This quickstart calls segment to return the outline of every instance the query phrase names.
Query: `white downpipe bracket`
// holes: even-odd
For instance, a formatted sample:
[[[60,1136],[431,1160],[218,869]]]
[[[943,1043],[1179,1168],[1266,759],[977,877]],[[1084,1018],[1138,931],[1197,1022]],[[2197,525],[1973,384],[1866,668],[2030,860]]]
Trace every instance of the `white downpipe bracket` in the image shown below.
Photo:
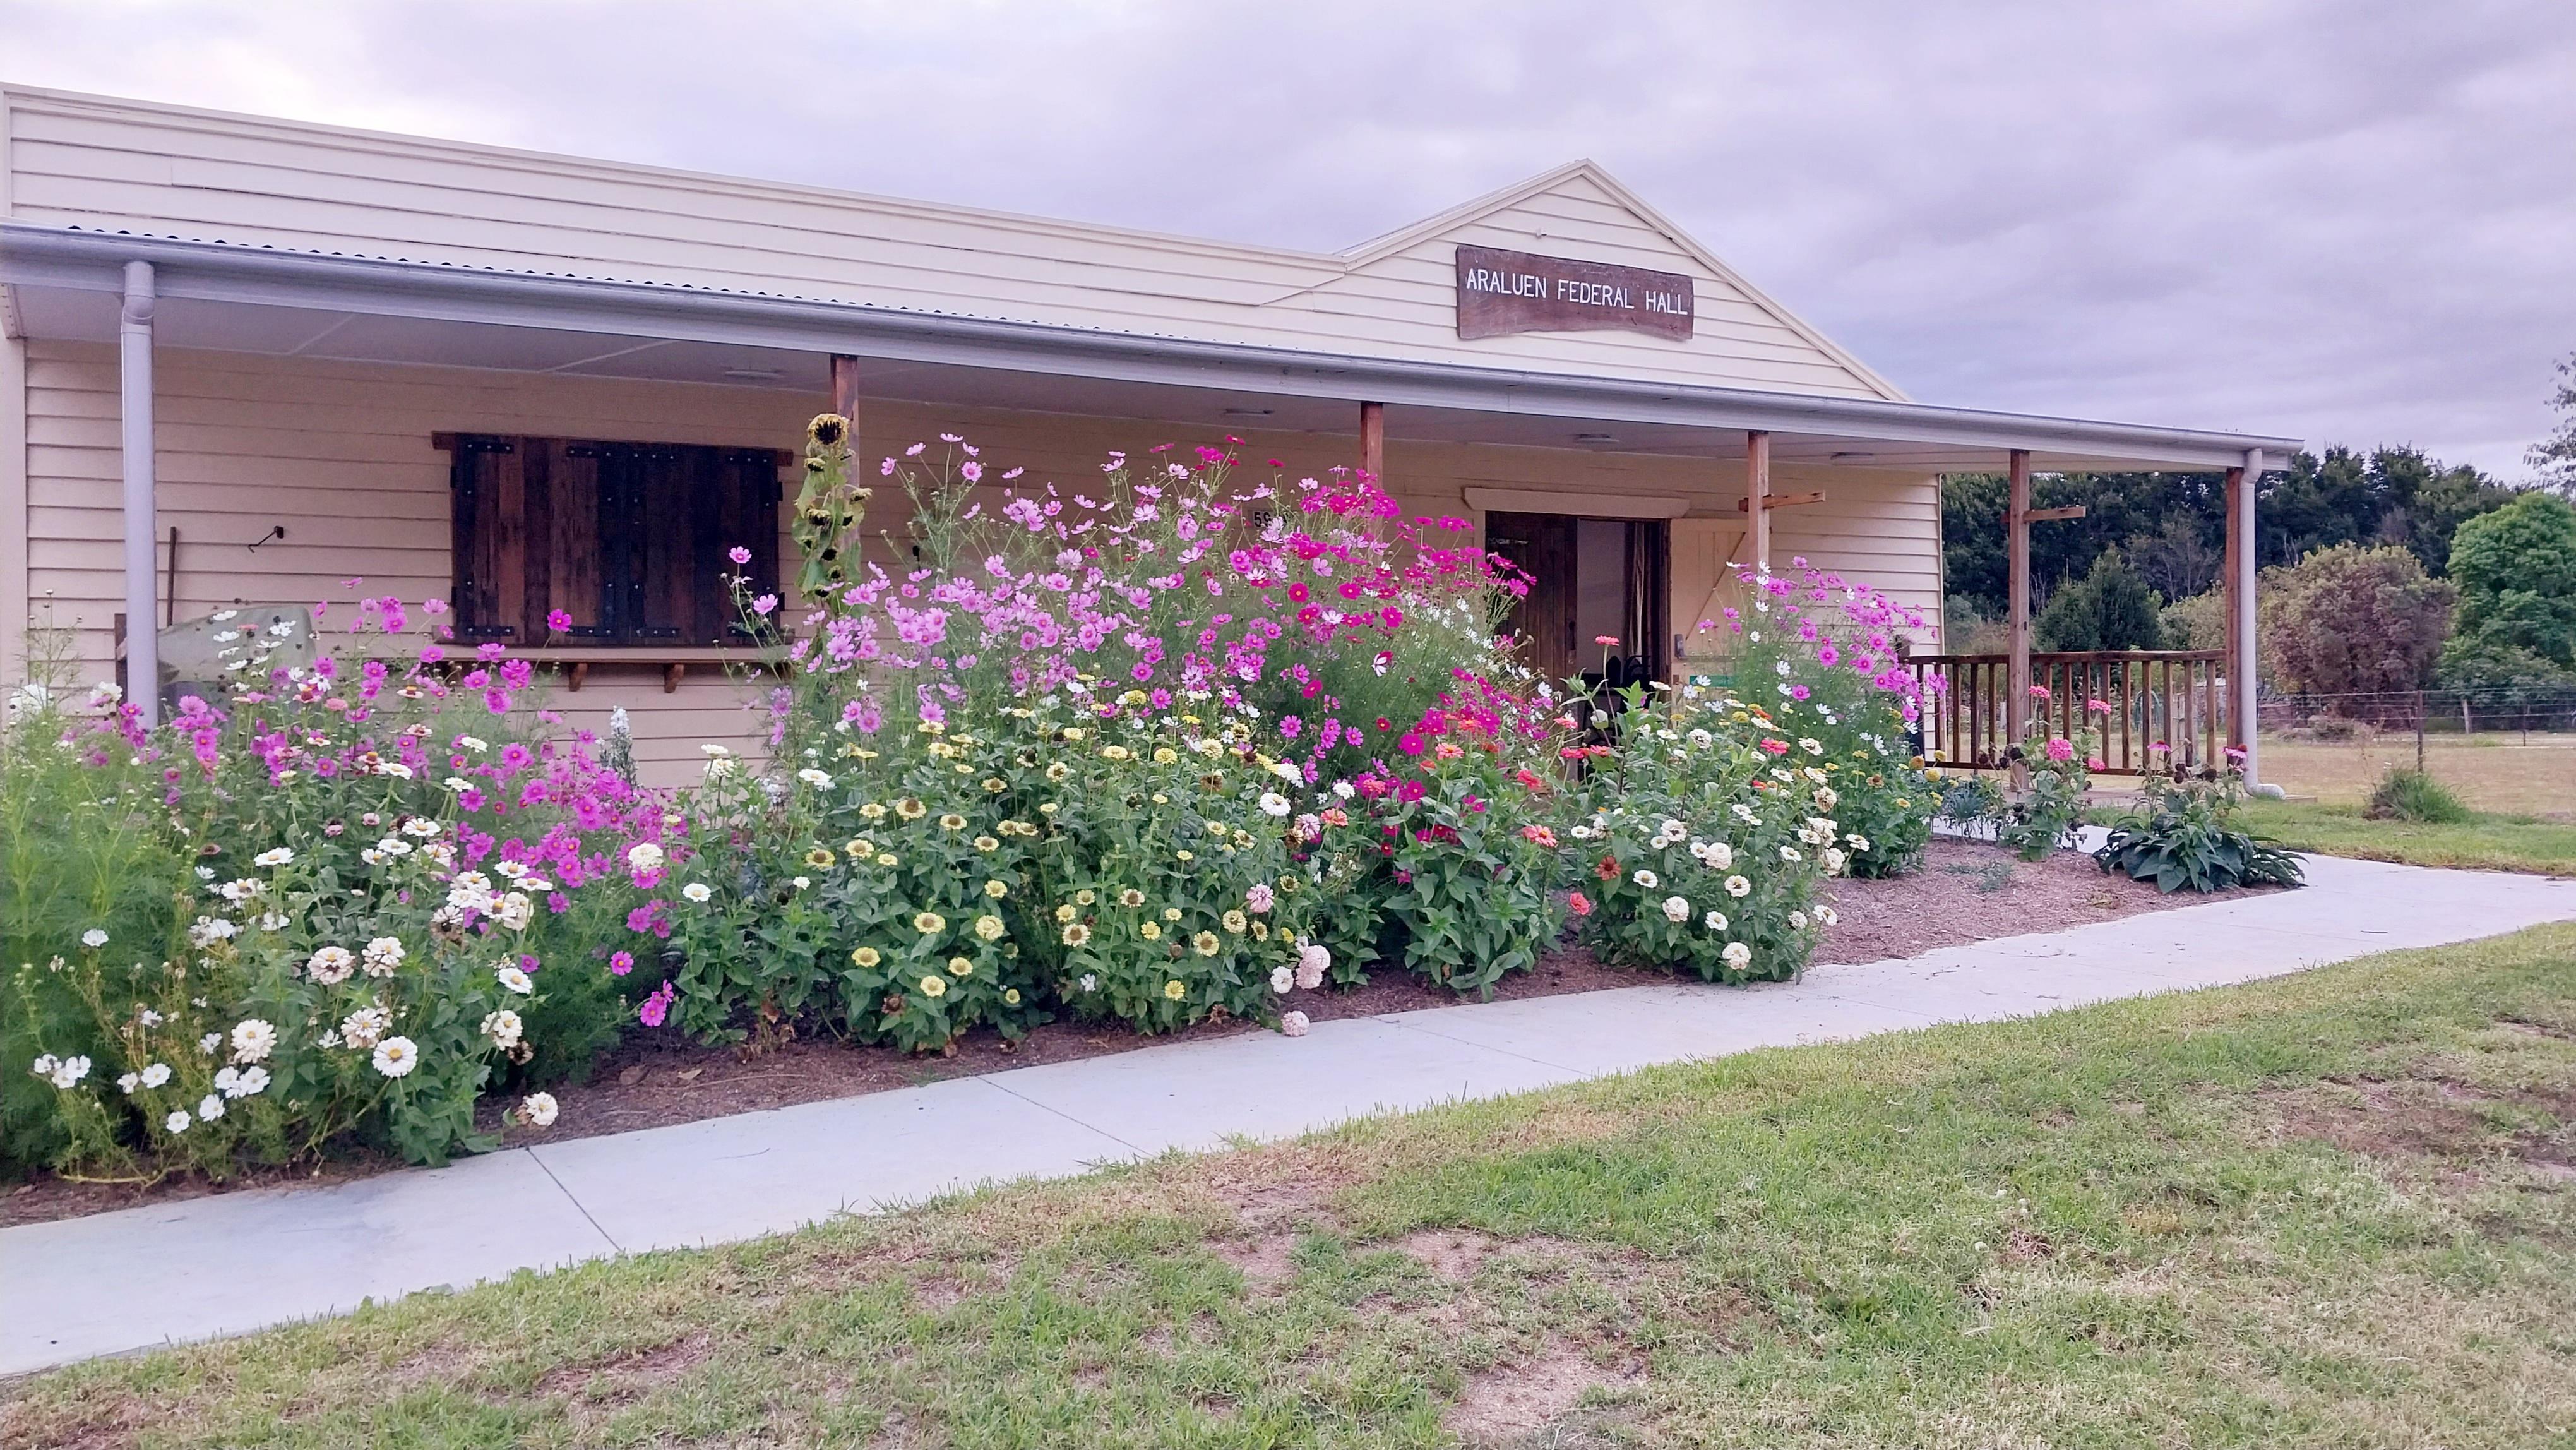
[[[2243,540],[2237,552],[2236,631],[2242,646],[2237,678],[2230,683],[2236,696],[2234,707],[2243,723],[2244,750],[2243,778],[2250,793],[2273,794],[2261,788],[2258,760],[2257,682],[2259,678],[2256,587],[2259,575],[2256,513],[2259,485],[2264,467],[2264,453],[2258,449],[2248,449],[2244,463]]]
[[[158,724],[159,700],[156,481],[153,362],[154,269],[150,263],[132,260],[126,264],[119,332],[122,427],[122,460],[126,626],[127,693],[146,728]]]

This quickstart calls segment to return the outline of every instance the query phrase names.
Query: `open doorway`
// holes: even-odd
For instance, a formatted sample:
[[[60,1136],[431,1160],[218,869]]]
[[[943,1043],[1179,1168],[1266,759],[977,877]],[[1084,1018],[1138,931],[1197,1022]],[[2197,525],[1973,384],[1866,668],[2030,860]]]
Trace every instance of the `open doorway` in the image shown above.
[[[1669,527],[1663,520],[1603,520],[1564,515],[1494,512],[1485,519],[1486,547],[1531,575],[1531,588],[1510,613],[1505,628],[1524,644],[1530,665],[1551,682],[1577,677],[1594,687],[1664,678],[1668,666]],[[1596,643],[1604,636],[1618,641],[1614,647]]]

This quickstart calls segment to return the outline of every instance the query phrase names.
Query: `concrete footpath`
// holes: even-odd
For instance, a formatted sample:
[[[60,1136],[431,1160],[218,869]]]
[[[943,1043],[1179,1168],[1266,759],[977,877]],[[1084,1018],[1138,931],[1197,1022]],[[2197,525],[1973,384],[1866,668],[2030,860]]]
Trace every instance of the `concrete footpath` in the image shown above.
[[[0,1375],[346,1311],[360,1303],[615,1255],[739,1240],[983,1183],[1079,1173],[1101,1163],[1305,1133],[1365,1115],[1525,1091],[1656,1064],[1952,1022],[2023,1017],[2089,1002],[2252,980],[2387,950],[2455,943],[2576,916],[2576,881],[2311,858],[2309,889],[2142,914],[2059,932],[2009,937],[1863,966],[1818,968],[1798,983],[1739,989],[1676,983],[1323,1022],[1302,1040],[1263,1034],[1170,1045],[772,1111],[516,1150],[324,1188],[244,1192],[0,1230]]]

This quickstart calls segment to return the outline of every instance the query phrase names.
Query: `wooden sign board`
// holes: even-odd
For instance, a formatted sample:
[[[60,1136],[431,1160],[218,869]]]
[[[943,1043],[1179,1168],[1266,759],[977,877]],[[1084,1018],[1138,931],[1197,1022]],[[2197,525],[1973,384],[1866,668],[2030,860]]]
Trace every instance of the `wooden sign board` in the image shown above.
[[[1675,339],[1691,338],[1695,319],[1695,285],[1689,276],[1640,268],[1463,245],[1456,248],[1457,334],[1462,340],[1536,331],[1629,330]]]

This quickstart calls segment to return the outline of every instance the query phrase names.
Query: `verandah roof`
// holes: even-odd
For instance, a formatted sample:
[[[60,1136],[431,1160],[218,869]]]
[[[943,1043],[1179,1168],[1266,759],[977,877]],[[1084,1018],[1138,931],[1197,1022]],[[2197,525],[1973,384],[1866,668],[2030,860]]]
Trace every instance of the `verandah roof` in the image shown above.
[[[1883,400],[1651,382],[1317,352],[946,315],[785,296],[294,251],[72,228],[0,224],[0,270],[12,333],[55,340],[114,341],[127,262],[154,267],[159,345],[284,356],[438,364],[826,392],[829,355],[861,358],[861,394],[934,403],[1335,434],[1352,432],[1359,401],[1388,403],[1388,436],[1413,441],[1475,442],[1738,459],[1748,431],[1770,432],[1777,461],[1925,473],[1999,470],[2011,449],[2028,450],[2034,471],[2284,467],[2301,440],[1961,409]]]

